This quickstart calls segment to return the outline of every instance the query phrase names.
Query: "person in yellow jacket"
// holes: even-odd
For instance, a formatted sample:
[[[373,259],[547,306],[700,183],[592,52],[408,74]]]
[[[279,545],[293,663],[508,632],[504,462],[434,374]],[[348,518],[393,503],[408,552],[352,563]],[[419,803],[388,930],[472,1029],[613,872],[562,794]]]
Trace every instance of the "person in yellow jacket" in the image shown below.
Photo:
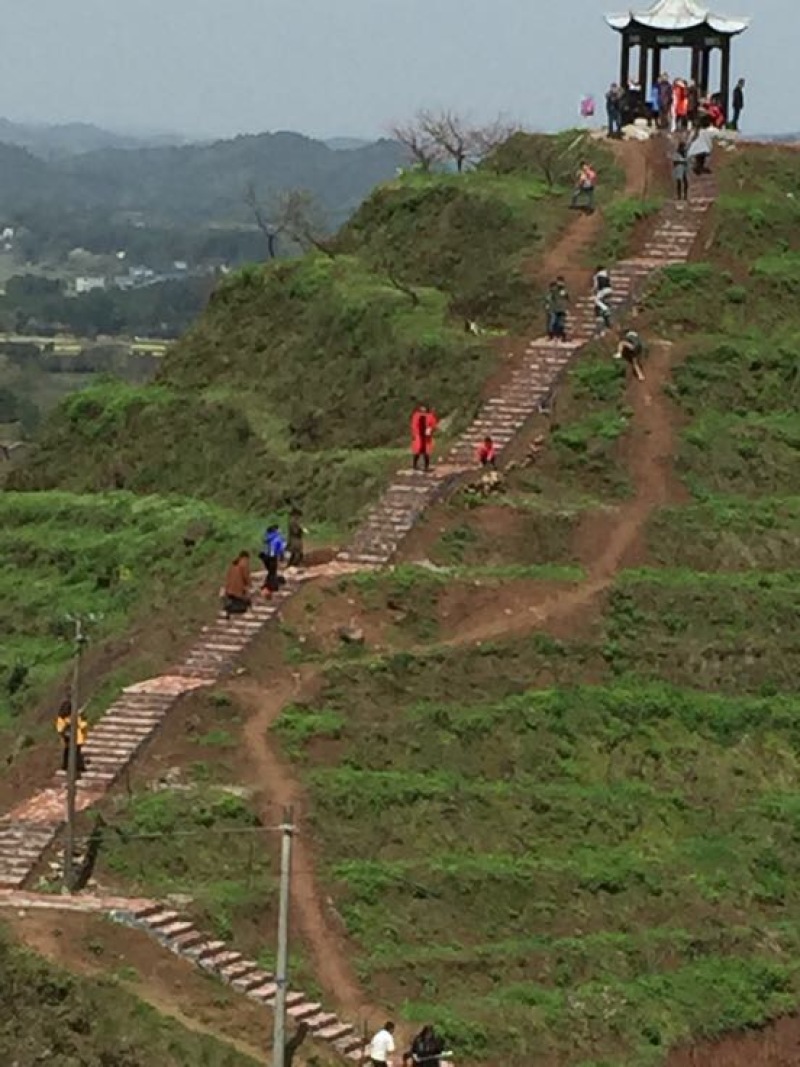
[[[56,729],[62,740],[62,771],[68,772],[71,729],[71,700],[65,699],[59,709],[56,720]],[[83,753],[83,748],[86,742],[88,730],[88,724],[83,714],[79,710],[77,718],[76,766],[78,778],[87,770]]]

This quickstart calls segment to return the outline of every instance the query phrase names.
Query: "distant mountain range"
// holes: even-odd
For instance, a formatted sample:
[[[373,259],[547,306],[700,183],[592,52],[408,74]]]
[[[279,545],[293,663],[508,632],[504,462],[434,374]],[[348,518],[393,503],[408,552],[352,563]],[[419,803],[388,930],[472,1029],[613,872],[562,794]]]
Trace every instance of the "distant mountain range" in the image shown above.
[[[266,133],[210,142],[182,143],[178,137],[135,138],[82,124],[47,127],[21,125],[0,119],[0,224],[30,226],[31,216],[91,215],[148,225],[253,224],[252,212],[245,203],[245,191],[252,185],[264,203],[282,190],[297,188],[310,189],[324,208],[332,227],[344,221],[375,185],[391,177],[407,158],[400,144],[387,139],[371,143],[353,138],[336,138],[326,142],[290,132]]]

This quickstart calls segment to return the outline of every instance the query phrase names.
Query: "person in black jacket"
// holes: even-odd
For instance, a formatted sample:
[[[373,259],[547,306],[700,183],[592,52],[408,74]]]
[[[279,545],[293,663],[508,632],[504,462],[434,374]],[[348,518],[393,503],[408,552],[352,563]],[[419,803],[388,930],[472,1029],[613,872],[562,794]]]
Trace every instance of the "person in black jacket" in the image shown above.
[[[403,1066],[410,1064],[419,1065],[423,1067],[440,1067],[441,1057],[444,1051],[444,1041],[436,1032],[433,1026],[428,1025],[423,1028],[413,1041],[410,1050],[403,1055]]]
[[[746,83],[744,77],[737,82],[733,92],[733,109],[732,128],[738,131],[739,125],[740,117],[745,105],[744,92]]]

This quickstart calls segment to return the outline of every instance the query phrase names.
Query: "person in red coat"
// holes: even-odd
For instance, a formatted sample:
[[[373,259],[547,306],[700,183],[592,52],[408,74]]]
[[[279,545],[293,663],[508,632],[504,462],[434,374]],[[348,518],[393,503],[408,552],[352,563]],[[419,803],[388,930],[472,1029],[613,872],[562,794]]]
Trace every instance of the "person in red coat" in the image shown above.
[[[413,468],[418,471],[421,460],[424,471],[430,470],[430,457],[433,450],[434,438],[438,423],[435,413],[424,404],[420,404],[413,412],[411,422]]]
[[[482,467],[496,467],[496,449],[491,437],[487,436],[477,448],[476,453],[478,461]]]

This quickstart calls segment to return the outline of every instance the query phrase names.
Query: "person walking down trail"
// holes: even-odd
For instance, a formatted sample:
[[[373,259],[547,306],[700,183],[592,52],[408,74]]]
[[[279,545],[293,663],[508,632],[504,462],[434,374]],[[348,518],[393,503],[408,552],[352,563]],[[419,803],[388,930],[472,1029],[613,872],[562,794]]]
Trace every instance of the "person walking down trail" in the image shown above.
[[[593,278],[593,293],[594,311],[596,322],[596,332],[600,334],[606,329],[610,329],[612,324],[612,316],[610,303],[613,293],[610,272],[604,266],[598,266]]]
[[[56,720],[56,729],[62,741],[62,760],[61,769],[67,774],[69,767],[69,754],[71,741],[72,721],[72,706],[70,698],[61,703]],[[78,779],[86,772],[86,763],[83,751],[87,739],[88,729],[88,723],[80,711],[77,718],[76,759],[76,771]]]
[[[642,341],[638,333],[633,330],[621,333],[619,347],[614,355],[614,359],[623,359],[630,365],[637,380],[643,382],[645,378],[642,363],[644,348]]]
[[[582,209],[591,214],[595,208],[595,197],[597,181],[597,174],[593,167],[588,162],[582,161],[577,175],[571,203],[571,209]]]
[[[706,127],[697,130],[688,147],[687,152],[688,159],[693,163],[693,173],[697,176],[711,173],[708,162],[713,151],[713,134],[710,128]]]
[[[263,546],[259,556],[265,567],[265,576],[261,591],[263,597],[269,599],[274,593],[278,591],[282,583],[279,573],[279,565],[285,556],[286,548],[286,543],[277,525],[273,524],[268,527],[264,535]]]
[[[622,135],[622,91],[617,83],[612,83],[606,94],[606,105],[608,138],[620,138]]]
[[[564,278],[560,276],[549,285],[545,302],[547,314],[547,335],[549,340],[566,341],[567,337],[567,319],[570,297]]]
[[[737,82],[733,92],[732,107],[733,112],[732,119],[732,128],[737,131],[739,130],[740,119],[745,106],[745,90],[746,80],[743,78]]]
[[[243,615],[250,609],[252,602],[250,592],[250,553],[243,550],[230,564],[225,579],[223,603],[223,609],[228,619],[233,615]]]
[[[685,201],[688,200],[689,181],[689,161],[687,153],[687,144],[682,140],[677,146],[672,158],[673,174],[673,178],[675,182],[676,194],[677,199]]]
[[[304,560],[304,538],[307,532],[302,525],[302,512],[296,508],[291,511],[289,520],[288,529],[287,549],[289,554],[288,566],[296,568],[302,567]]]
[[[496,468],[496,449],[491,436],[486,436],[483,441],[477,448],[476,453],[478,461],[483,468],[489,467]]]
[[[430,470],[430,460],[434,445],[434,435],[438,427],[438,421],[435,413],[424,404],[420,404],[413,412],[411,420],[413,470],[418,470],[421,462],[425,472]]]
[[[413,1040],[410,1050],[403,1054],[403,1067],[408,1067],[409,1064],[420,1065],[427,1067],[440,1067],[442,1058],[445,1052],[445,1044],[443,1040],[436,1032],[433,1026],[428,1025],[423,1028]]]
[[[395,1048],[394,1034],[395,1024],[390,1021],[385,1023],[384,1027],[375,1034],[370,1042],[369,1053],[369,1063],[375,1067],[392,1067]]]

